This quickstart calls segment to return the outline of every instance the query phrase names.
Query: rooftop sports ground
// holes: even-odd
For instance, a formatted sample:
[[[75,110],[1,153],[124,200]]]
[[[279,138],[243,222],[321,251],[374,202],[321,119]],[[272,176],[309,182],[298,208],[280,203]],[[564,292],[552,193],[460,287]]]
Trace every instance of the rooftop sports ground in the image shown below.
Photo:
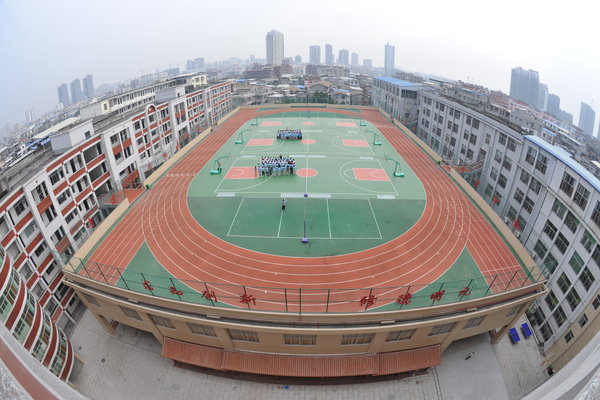
[[[296,313],[342,313],[411,309],[459,302],[488,296],[520,288],[536,281],[515,251],[442,167],[416,144],[413,137],[375,109],[294,107],[241,109],[196,144],[148,189],[109,230],[86,257],[75,261],[76,273],[96,281],[156,297],[218,307]],[[290,158],[295,162],[294,172],[263,174],[257,168],[263,157]],[[302,130],[302,140],[278,140],[278,130]]]

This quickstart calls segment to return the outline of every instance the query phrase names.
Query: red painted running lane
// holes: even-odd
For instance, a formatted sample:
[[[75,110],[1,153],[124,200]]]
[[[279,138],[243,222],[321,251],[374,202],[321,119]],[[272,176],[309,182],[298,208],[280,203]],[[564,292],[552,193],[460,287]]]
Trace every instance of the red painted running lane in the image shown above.
[[[194,280],[264,287],[285,287],[289,289],[288,300],[293,301],[295,289],[303,288],[302,299],[314,300],[313,309],[321,311],[327,288],[343,289],[335,293],[337,304],[330,306],[329,311],[358,311],[356,301],[366,294],[352,289],[356,287],[374,287],[427,284],[433,282],[451,267],[466,245],[484,273],[494,273],[516,268],[518,264],[511,252],[479,212],[439,167],[427,155],[377,111],[364,111],[365,119],[377,126],[401,155],[424,185],[427,199],[425,210],[420,220],[403,235],[385,244],[356,253],[337,256],[308,258],[279,256],[261,253],[237,247],[212,235],[196,222],[188,208],[186,193],[193,178],[228,138],[232,136],[242,124],[256,116],[255,110],[242,110],[209,136],[166,174],[144,198],[140,200],[99,247],[92,257],[95,262],[126,267],[144,239],[157,260],[178,279]],[[284,306],[281,290],[267,289],[259,293],[262,301],[271,302],[268,308],[280,311]],[[214,287],[217,296],[238,296],[234,288]],[[377,295],[393,297],[406,292],[405,288],[381,290]],[[204,290],[203,285],[191,285],[198,290]],[[303,305],[303,310],[311,311],[310,305]],[[285,112],[290,110],[273,110],[269,113]],[[320,289],[318,293],[309,289]]]

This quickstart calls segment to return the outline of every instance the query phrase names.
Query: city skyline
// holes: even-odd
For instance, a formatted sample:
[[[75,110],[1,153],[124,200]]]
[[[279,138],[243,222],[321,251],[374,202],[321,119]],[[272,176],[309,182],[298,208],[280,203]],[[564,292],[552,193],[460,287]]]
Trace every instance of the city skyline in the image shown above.
[[[313,3],[319,6],[319,16],[329,17],[331,25],[309,31],[305,29],[307,19],[311,18],[313,7],[293,6],[294,18],[290,20],[282,18],[290,10],[284,10],[279,3],[265,0],[261,18],[234,18],[229,25],[237,28],[226,30],[216,19],[192,26],[163,26],[160,32],[114,31],[105,29],[110,24],[126,26],[134,15],[145,20],[168,19],[178,13],[179,6],[159,11],[157,7],[139,7],[142,3],[134,1],[123,4],[115,2],[88,5],[85,10],[75,1],[60,1],[49,4],[9,0],[0,3],[1,49],[6,62],[0,83],[2,89],[0,124],[22,121],[25,110],[34,106],[40,115],[56,106],[56,86],[93,71],[96,85],[121,81],[177,64],[183,67],[186,60],[201,57],[213,61],[237,57],[245,60],[251,53],[260,58],[265,57],[264,34],[273,29],[285,34],[285,57],[300,55],[307,61],[309,44],[332,44],[335,55],[340,49],[347,48],[365,58],[372,59],[374,67],[383,67],[383,45],[387,41],[396,47],[396,68],[459,80],[474,82],[495,90],[509,91],[511,69],[516,66],[536,70],[551,92],[561,97],[561,107],[577,118],[581,101],[593,105],[594,93],[600,93],[600,83],[594,73],[600,66],[600,57],[583,50],[577,38],[593,36],[591,16],[576,13],[577,6],[559,10],[537,2],[523,4],[515,3],[494,11],[494,19],[512,21],[512,9],[519,8],[521,16],[530,15],[549,24],[562,24],[570,19],[579,20],[577,24],[559,32],[550,31],[544,41],[536,44],[534,52],[530,44],[539,32],[539,26],[514,25],[508,29],[494,29],[483,39],[471,34],[474,28],[487,25],[489,11],[474,3],[449,4],[435,3],[436,15],[427,24],[437,28],[419,36],[419,40],[407,39],[422,30],[422,20],[418,18],[397,25],[393,5],[383,16],[376,6],[352,2],[343,4],[366,19],[374,21],[359,39],[334,28],[340,4]],[[193,13],[196,9],[215,15],[235,9],[240,16],[255,12],[249,4],[240,1],[232,4],[186,5]],[[184,39],[180,45],[166,45],[169,39],[181,34],[185,37],[209,37],[213,39],[191,48]],[[432,5],[414,5],[403,12],[413,15],[430,11]],[[93,19],[77,18],[85,13],[95,14]],[[72,42],[68,47],[63,44],[66,37]]]

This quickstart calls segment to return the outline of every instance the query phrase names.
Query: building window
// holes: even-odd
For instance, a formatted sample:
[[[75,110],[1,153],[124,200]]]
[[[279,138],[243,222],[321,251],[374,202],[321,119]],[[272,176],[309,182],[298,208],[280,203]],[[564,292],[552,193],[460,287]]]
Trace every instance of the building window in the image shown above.
[[[490,178],[494,181],[496,181],[498,174],[498,170],[496,168],[492,167],[490,173]]]
[[[513,152],[516,150],[516,141],[514,139],[510,138],[508,138],[508,140],[507,149]]]
[[[555,241],[555,247],[562,253],[560,254],[564,254],[570,243],[569,242],[563,235],[559,232]]]
[[[503,188],[505,188],[506,187],[507,179],[503,174],[500,174],[499,177],[498,181],[498,185]]]
[[[416,329],[409,329],[407,330],[401,330],[389,332],[386,339],[386,342],[397,342],[401,341],[410,340],[413,336],[416,331]]]
[[[547,278],[554,272],[558,264],[558,260],[553,256],[551,252],[549,252],[542,266],[543,268],[542,273],[543,271],[544,276]]]
[[[592,248],[596,242],[593,236],[586,230],[585,230],[583,236],[582,234],[581,243],[584,248],[585,248],[588,253],[592,251]]]
[[[520,205],[524,197],[524,192],[518,188],[517,188],[514,195],[514,201],[515,199]]]
[[[566,172],[563,175],[563,176],[562,180],[560,184],[560,190],[564,192],[569,197],[571,197],[573,192],[576,181],[575,180],[571,175]]]
[[[367,344],[371,343],[374,336],[374,334],[346,334],[342,336],[341,345],[360,345]]]
[[[242,341],[258,343],[259,341],[258,333],[255,331],[251,331],[231,329],[227,329],[228,334],[231,340],[238,341]]]
[[[487,184],[486,188],[484,193],[485,193],[486,197],[487,196],[491,195],[493,188],[490,184]]]
[[[571,232],[575,233],[576,230],[579,224],[579,222],[577,218],[569,211],[565,219],[565,224],[569,229]]]
[[[593,299],[592,305],[595,311],[596,310],[600,307],[600,295],[597,295],[594,300]]]
[[[509,157],[505,156],[504,157],[503,161],[502,166],[509,171],[511,170],[512,166],[512,161]]]
[[[595,278],[591,272],[586,266],[583,270],[583,271],[579,277],[579,279],[586,291],[588,291],[595,280]]]
[[[538,240],[535,245],[533,249],[533,250],[535,253],[539,258],[539,259],[543,259],[547,251],[547,248],[541,240]]]
[[[100,306],[98,302],[95,297],[92,296],[87,294],[84,294],[85,299],[91,304],[95,306]]]
[[[578,321],[579,326],[582,328],[586,325],[588,321],[588,316],[587,318],[586,314],[583,314],[579,320]]]
[[[546,296],[545,299],[545,301],[549,309],[552,310],[558,305],[558,300],[556,296],[551,289]]]
[[[523,208],[529,213],[531,213],[535,204],[534,203],[529,197],[525,197],[524,203],[523,204]]]
[[[595,262],[598,267],[600,267],[600,246],[597,245],[595,248],[593,253],[592,254],[592,258]]]
[[[537,159],[536,163],[535,168],[543,174],[545,174],[547,167],[547,157],[540,154]]]
[[[451,332],[454,327],[456,323],[446,323],[448,324],[444,324],[438,325],[433,327],[428,336],[442,335]]]
[[[557,282],[558,287],[560,288],[563,294],[565,294],[570,287],[571,283],[569,279],[565,273],[563,272],[558,279]]]
[[[533,166],[534,165],[537,153],[537,151],[531,147],[528,147],[526,156],[525,161],[531,165]]]
[[[576,290],[574,288],[567,294],[566,299],[571,309],[571,311],[574,311],[580,303],[581,299]]]
[[[483,316],[472,318],[468,320],[463,329],[466,329],[479,326],[482,323],[486,316],[484,314]]]
[[[564,339],[567,344],[572,340],[574,336],[571,330],[570,329],[564,337]]]
[[[189,322],[186,323],[190,331],[195,334],[206,336],[215,337],[217,336],[213,328],[213,327],[205,325],[197,324]]]
[[[524,170],[522,170],[520,175],[520,179],[526,186],[529,182],[530,176],[530,174]]]
[[[558,306],[556,310],[553,312],[553,316],[556,322],[559,327],[566,321],[567,317],[564,311],[561,306]]]
[[[543,310],[540,308],[535,308],[531,313],[531,320],[533,325],[541,325],[541,323],[545,320],[545,316]]]
[[[150,318],[151,318],[155,325],[167,328],[174,329],[176,329],[175,328],[170,319],[163,317],[150,314]]]
[[[587,204],[590,191],[580,184],[578,184],[577,189],[573,198],[573,202],[578,205],[581,210],[585,210],[585,208]]]
[[[511,206],[510,205],[506,215],[507,221],[512,223],[516,218],[517,214],[516,210]]]
[[[555,235],[556,235],[557,229],[552,222],[551,223],[548,219],[543,229],[543,231],[550,239],[554,239]]]
[[[534,178],[532,178],[529,186],[532,191],[536,194],[539,194],[541,187],[541,183],[537,180]]]
[[[577,275],[580,272],[582,267],[583,267],[584,263],[582,259],[577,252],[574,252],[570,260],[569,259],[569,264]]]
[[[562,220],[563,217],[566,211],[566,207],[558,200],[555,200],[554,205],[553,203],[552,211]]]
[[[287,345],[316,345],[316,335],[304,334],[284,334],[284,343]]]
[[[592,221],[600,228],[600,201],[597,201],[597,202],[591,216]]]
[[[552,330],[550,327],[548,322],[546,322],[546,323],[540,326],[540,332],[544,341],[548,341],[553,334]]]
[[[136,310],[127,307],[121,306],[119,306],[124,315],[130,318],[135,319],[140,321],[142,320],[140,316],[137,312]]]

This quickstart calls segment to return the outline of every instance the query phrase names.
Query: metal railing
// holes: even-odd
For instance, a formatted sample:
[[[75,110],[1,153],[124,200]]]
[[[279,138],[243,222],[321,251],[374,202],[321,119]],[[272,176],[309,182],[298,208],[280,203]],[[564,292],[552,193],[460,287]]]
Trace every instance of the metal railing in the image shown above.
[[[427,307],[443,304],[457,303],[472,299],[483,298],[528,286],[546,280],[536,266],[529,269],[521,268],[493,274],[459,280],[400,286],[349,288],[271,287],[230,284],[180,279],[166,275],[159,275],[143,272],[136,266],[130,266],[126,269],[102,264],[73,257],[70,261],[70,271],[85,278],[127,290],[160,298],[225,308],[245,308],[258,311],[267,311],[299,313],[386,311]]]

